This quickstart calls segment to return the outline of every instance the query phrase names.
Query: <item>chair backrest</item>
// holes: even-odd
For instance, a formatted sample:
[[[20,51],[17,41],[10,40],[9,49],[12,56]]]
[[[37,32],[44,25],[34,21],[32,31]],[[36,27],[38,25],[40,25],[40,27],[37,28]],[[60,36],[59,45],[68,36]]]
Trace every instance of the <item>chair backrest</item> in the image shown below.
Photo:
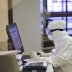
[[[20,72],[19,69],[19,67],[15,56],[13,55],[9,56],[0,56],[0,72]]]

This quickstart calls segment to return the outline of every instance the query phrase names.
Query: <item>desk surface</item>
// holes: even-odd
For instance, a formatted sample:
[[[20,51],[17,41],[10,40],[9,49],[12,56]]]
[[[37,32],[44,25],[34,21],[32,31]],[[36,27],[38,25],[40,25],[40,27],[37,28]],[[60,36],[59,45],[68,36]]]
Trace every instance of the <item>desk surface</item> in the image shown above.
[[[18,50],[13,50],[11,51],[0,51],[0,56],[7,55],[14,55],[18,53]]]

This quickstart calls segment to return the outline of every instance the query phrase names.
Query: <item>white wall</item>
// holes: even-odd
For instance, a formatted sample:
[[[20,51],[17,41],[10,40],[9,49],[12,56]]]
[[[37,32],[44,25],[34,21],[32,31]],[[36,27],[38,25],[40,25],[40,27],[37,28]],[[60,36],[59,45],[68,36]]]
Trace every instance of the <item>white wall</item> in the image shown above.
[[[25,48],[26,53],[27,52],[33,50],[38,51],[36,50],[41,50],[41,38],[40,23],[40,1],[38,0],[20,0],[22,1],[18,0],[20,1],[18,3],[17,0],[13,0],[13,18],[14,22],[16,22],[18,26],[19,31],[22,39],[23,44]]]

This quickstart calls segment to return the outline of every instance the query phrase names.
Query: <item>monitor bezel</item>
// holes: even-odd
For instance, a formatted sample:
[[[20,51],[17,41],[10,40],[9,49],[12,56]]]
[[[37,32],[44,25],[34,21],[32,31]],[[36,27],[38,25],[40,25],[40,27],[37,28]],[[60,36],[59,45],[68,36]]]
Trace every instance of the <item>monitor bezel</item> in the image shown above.
[[[20,53],[23,53],[24,52],[24,48],[22,42],[19,31],[16,23],[12,23],[14,24],[10,24],[6,26],[6,29],[9,40],[10,38],[13,44],[13,48],[14,46],[13,50],[20,50]],[[16,27],[20,40],[22,45],[20,49],[16,49],[14,45],[12,37],[10,32],[10,28],[14,27],[12,26]]]

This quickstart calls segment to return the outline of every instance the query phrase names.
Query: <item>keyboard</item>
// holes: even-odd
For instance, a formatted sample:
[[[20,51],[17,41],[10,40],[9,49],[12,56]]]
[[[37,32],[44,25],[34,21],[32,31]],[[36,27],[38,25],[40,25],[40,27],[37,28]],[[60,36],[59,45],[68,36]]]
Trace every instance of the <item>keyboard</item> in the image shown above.
[[[22,71],[24,72],[27,71],[27,72],[31,71],[32,72],[33,69],[35,72],[46,72],[46,68],[47,69],[44,65],[43,67],[43,62],[39,62],[37,63],[29,63],[28,65],[24,66]]]
[[[46,65],[45,67],[43,62],[35,62],[33,63],[28,63],[28,64],[24,66],[23,71],[29,71],[32,70],[30,71],[35,70],[37,71],[38,70],[41,72],[41,71],[44,72],[46,71]]]
[[[28,66],[43,66],[43,62],[37,62],[35,63],[29,63]]]

